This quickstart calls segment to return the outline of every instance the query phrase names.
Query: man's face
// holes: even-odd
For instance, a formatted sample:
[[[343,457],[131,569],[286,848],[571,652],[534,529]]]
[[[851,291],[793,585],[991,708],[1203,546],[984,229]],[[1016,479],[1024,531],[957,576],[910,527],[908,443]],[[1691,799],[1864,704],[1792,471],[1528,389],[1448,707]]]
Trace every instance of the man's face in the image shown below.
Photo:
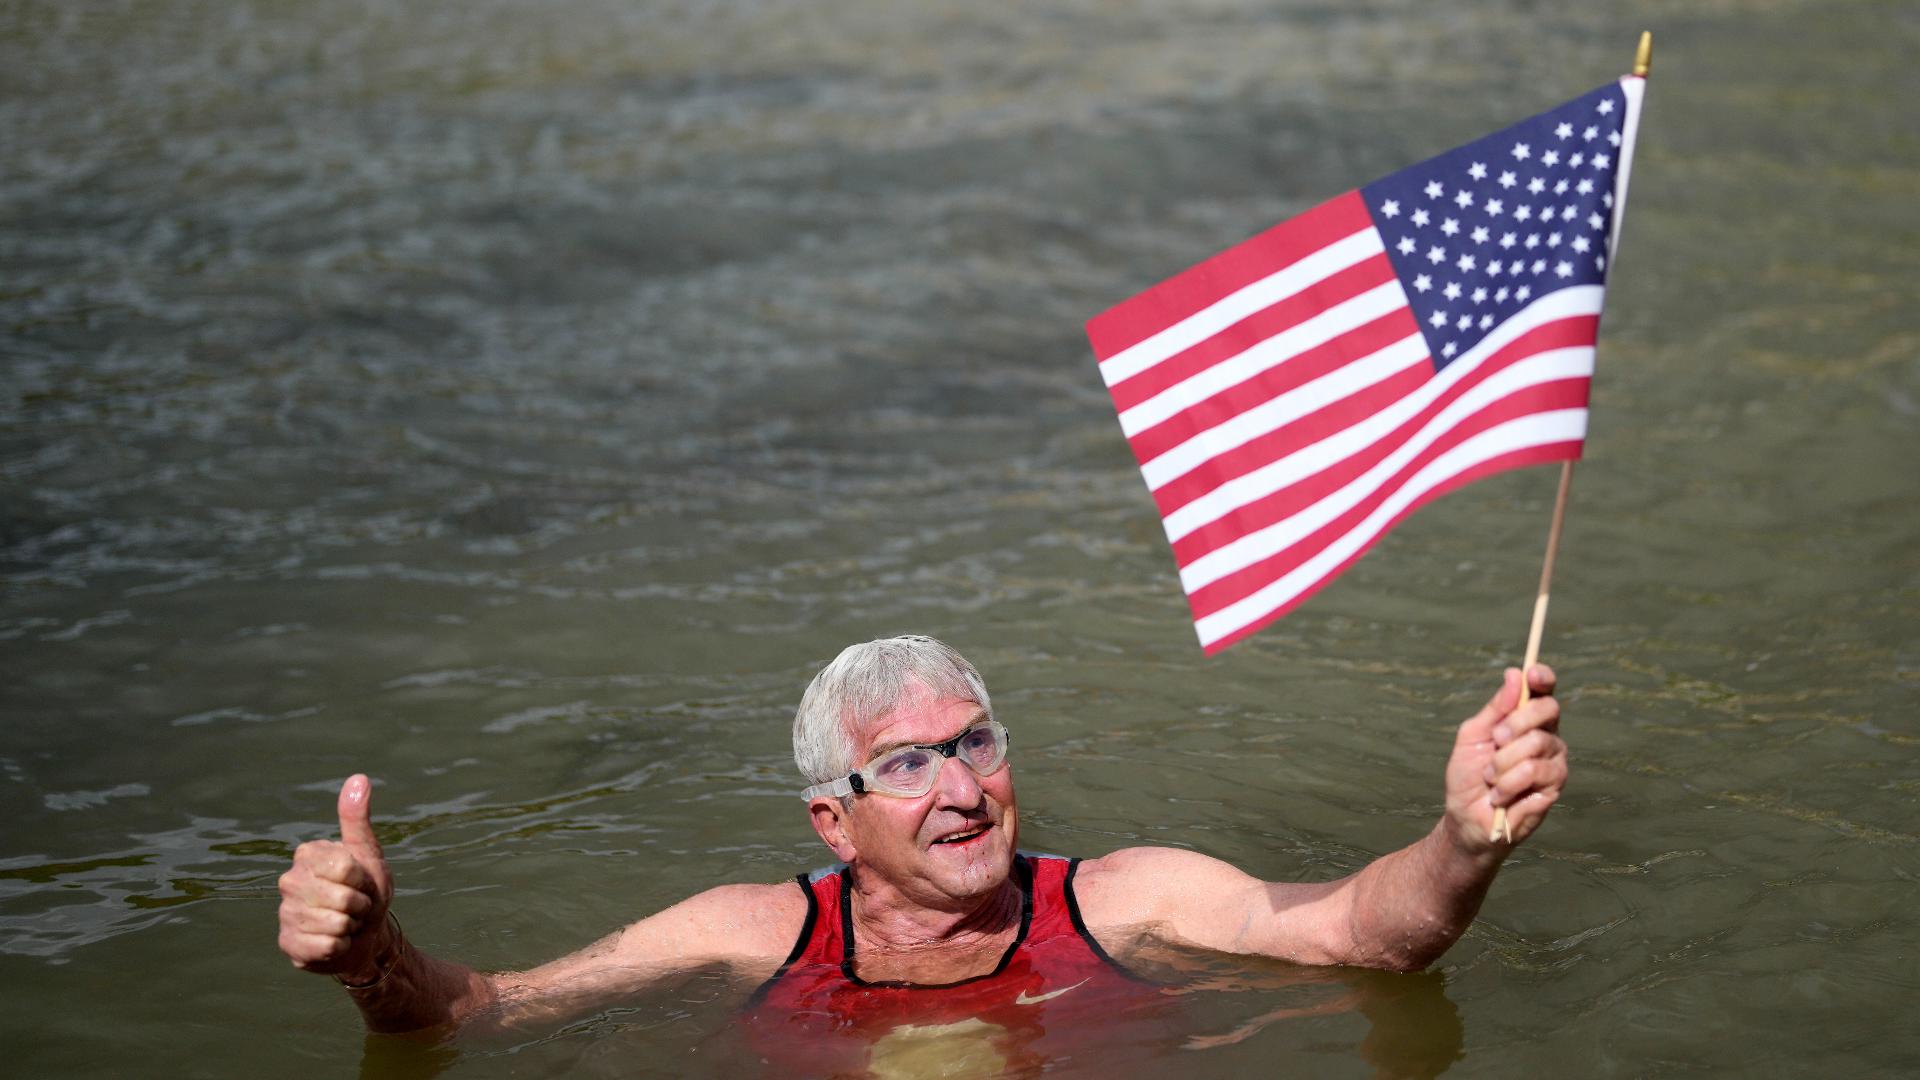
[[[858,865],[922,905],[942,909],[962,909],[997,889],[1007,879],[1016,842],[1017,819],[1010,763],[982,778],[957,757],[942,760],[931,791],[914,799],[875,794],[854,795],[838,819],[851,854],[827,836],[841,858]],[[953,738],[970,725],[988,717],[975,702],[938,697],[922,688],[897,709],[873,721],[856,735],[856,763],[864,764],[876,755],[908,744],[937,744]]]

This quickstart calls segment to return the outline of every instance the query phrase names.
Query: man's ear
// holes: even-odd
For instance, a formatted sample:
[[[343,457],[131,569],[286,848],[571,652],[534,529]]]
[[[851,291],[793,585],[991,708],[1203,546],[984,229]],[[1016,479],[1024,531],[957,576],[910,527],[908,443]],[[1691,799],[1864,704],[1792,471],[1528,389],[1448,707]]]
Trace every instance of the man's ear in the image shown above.
[[[840,799],[832,797],[817,797],[809,801],[810,822],[816,832],[840,862],[852,864],[857,854],[857,846],[853,840],[848,806],[843,804]]]

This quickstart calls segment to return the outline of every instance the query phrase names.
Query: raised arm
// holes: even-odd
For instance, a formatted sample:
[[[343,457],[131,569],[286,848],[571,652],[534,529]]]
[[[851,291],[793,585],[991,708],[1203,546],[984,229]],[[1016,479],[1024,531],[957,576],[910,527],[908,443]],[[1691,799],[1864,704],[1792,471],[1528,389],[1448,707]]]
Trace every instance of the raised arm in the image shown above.
[[[1194,852],[1160,848],[1127,849],[1083,865],[1076,877],[1076,893],[1090,932],[1122,957],[1150,937],[1193,947],[1312,964],[1342,964],[1415,971],[1433,962],[1467,930],[1511,845],[1492,839],[1493,808],[1506,805],[1516,844],[1532,834],[1556,800],[1568,775],[1566,747],[1557,734],[1559,712],[1552,671],[1538,664],[1529,670],[1531,688],[1538,696],[1518,708],[1519,672],[1509,668],[1501,688],[1481,711],[1460,725],[1446,772],[1446,812],[1427,836],[1339,881],[1312,884],[1264,883],[1221,861]]]
[[[582,1011],[613,996],[633,993],[677,975],[710,966],[726,966],[742,976],[770,976],[792,947],[806,912],[806,899],[795,885],[732,885],[709,890],[636,923],[576,953],[528,971],[489,974],[431,956],[409,944],[389,912],[393,879],[370,822],[370,781],[357,774],[344,784],[338,800],[341,841],[309,841],[296,850],[293,866],[280,878],[279,946],[297,968],[333,976],[345,986],[371,1031],[396,1032],[453,1027],[483,1015],[507,1021]]]

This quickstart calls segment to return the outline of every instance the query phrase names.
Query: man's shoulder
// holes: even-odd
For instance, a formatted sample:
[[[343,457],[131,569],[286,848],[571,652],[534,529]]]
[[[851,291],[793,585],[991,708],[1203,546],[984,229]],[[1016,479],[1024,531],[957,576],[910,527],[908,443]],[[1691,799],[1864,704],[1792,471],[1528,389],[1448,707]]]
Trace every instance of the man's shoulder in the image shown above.
[[[663,930],[703,942],[716,956],[741,964],[771,958],[776,963],[787,956],[793,948],[812,905],[810,894],[791,880],[776,884],[737,884],[717,886],[694,895],[644,922],[661,922]]]
[[[1205,895],[1209,889],[1246,878],[1243,872],[1222,861],[1194,851],[1164,847],[1137,847],[1122,849],[1096,859],[1082,860],[1075,874],[1074,887],[1077,903],[1090,926],[1096,924],[1130,924],[1167,917],[1171,906]]]

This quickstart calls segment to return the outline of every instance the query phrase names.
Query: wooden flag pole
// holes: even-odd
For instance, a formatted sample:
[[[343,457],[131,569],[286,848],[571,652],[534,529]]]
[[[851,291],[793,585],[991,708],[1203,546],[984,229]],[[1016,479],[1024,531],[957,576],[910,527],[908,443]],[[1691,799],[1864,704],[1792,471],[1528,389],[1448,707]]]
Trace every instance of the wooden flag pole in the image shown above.
[[[1565,514],[1574,462],[1568,459],[1563,465],[1549,531],[1545,557],[1522,668],[1522,682],[1518,704],[1525,705],[1530,698],[1530,688],[1526,674],[1538,660],[1549,602],[1552,573]],[[1506,808],[1502,806],[1494,809],[1493,836],[1511,844],[1512,836]]]
[[[1523,706],[1531,699],[1527,673],[1538,661],[1548,607],[1552,574],[1567,503],[1574,462],[1570,458],[1563,465],[1549,531],[1544,561],[1522,668],[1522,682],[1518,703]],[[1650,73],[1652,40],[1651,32],[1643,32],[1638,44],[1632,74],[1645,79]],[[1494,808],[1492,828],[1493,836],[1511,844],[1512,835],[1506,807]]]

